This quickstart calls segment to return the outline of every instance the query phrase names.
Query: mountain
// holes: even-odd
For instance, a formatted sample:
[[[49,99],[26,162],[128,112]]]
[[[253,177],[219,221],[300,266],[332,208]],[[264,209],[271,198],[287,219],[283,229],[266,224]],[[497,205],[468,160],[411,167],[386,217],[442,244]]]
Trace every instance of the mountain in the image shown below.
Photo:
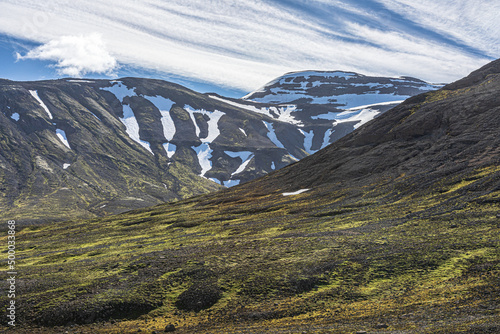
[[[83,217],[112,213],[143,207],[218,189],[217,185],[198,176],[200,167],[193,162],[198,159],[192,151],[178,153],[186,162],[172,162],[161,145],[164,140],[162,117],[161,112],[145,99],[129,97],[123,106],[121,95],[116,96],[108,90],[120,86],[126,93],[127,89],[122,83],[105,81],[64,80],[33,82],[13,82],[5,80],[0,83],[0,187],[2,196],[0,201],[4,217],[15,217],[31,221]],[[130,104],[136,109],[136,114],[131,111]],[[174,91],[179,88],[184,93],[181,87],[171,87]],[[144,108],[135,107],[142,103]],[[138,118],[143,126],[139,127]],[[141,137],[151,142],[146,143]]]
[[[0,207],[5,217],[16,217],[25,221],[43,221],[105,215],[156,204],[216,190],[223,186],[232,186],[257,178],[303,158],[326,146],[387,109],[387,105],[367,107],[359,106],[359,102],[390,101],[423,90],[436,88],[414,79],[395,79],[373,78],[358,75],[349,83],[355,91],[337,88],[328,91],[332,98],[349,100],[350,109],[340,110],[338,104],[326,103],[273,104],[226,98],[212,94],[200,94],[178,85],[160,80],[129,78],[117,80],[91,80],[69,79],[34,82],[0,81]],[[378,86],[390,81],[394,83],[390,94],[382,94]],[[312,82],[316,88],[331,86],[331,75],[326,82]],[[294,80],[307,80],[298,75]],[[318,95],[311,90],[311,96]]]
[[[441,89],[412,97],[377,118],[377,122],[372,122],[362,127],[314,155],[304,159],[292,168],[286,168],[258,183],[265,187],[277,188],[265,183],[274,182],[284,191],[318,187],[324,184],[341,183],[345,180],[362,183],[373,182],[381,178],[395,178],[400,177],[408,182],[414,182],[415,187],[428,187],[442,178],[476,169],[480,166],[498,163],[499,143],[496,128],[499,124],[498,111],[499,100],[495,94],[498,82],[494,80],[498,74],[498,60],[461,80],[445,86]],[[335,157],[335,163],[331,162],[331,157]],[[248,190],[255,187],[250,184]]]
[[[304,149],[309,153],[314,153],[346,135],[377,116],[402,102],[411,96],[441,88],[442,84],[430,84],[419,79],[408,77],[399,77],[395,78],[366,76],[358,73],[341,71],[303,71],[289,73],[273,80],[256,91],[244,96],[241,100],[247,103],[257,103],[257,108],[263,105],[270,110],[272,117],[298,125],[305,138]]]
[[[287,103],[303,105],[331,105],[342,109],[346,109],[375,104],[391,102],[398,103],[411,96],[424,92],[440,88],[444,85],[430,84],[419,79],[408,77],[400,77],[396,78],[367,76],[353,72],[337,71],[301,71],[288,73],[271,81],[259,89],[243,97],[244,100],[274,104]]]
[[[96,333],[129,333],[171,330],[181,333],[279,333],[339,333],[384,332],[419,333],[497,333],[500,329],[499,299],[500,287],[500,212],[500,158],[498,129],[500,125],[500,59],[457,82],[411,98],[319,152],[261,178],[238,186],[176,202],[88,221],[52,223],[23,228],[18,271],[22,273],[22,293],[17,297],[19,333],[29,333],[71,330]],[[0,295],[0,304],[7,305],[9,299]]]

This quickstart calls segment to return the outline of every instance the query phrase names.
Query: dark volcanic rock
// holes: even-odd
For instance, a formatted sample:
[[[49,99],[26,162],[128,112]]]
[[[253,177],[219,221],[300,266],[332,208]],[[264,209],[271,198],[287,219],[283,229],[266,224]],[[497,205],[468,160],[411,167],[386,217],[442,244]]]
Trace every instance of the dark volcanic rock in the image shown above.
[[[179,296],[175,304],[177,308],[188,311],[193,311],[198,312],[204,309],[210,308],[212,306],[222,297],[222,292],[220,288],[213,283],[204,281],[199,281],[201,282],[196,282],[192,285],[185,291]]]
[[[176,329],[174,325],[170,324],[166,326],[164,330],[164,332],[174,332]]]

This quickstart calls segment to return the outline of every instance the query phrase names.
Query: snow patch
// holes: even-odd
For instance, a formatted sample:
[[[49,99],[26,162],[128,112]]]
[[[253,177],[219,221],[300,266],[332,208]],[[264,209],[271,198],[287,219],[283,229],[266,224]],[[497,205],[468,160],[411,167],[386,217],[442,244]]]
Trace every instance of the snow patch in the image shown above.
[[[247,166],[254,156],[252,152],[246,151],[235,152],[231,151],[224,151],[227,155],[233,158],[237,158],[236,157],[240,158],[242,163],[241,164],[231,175],[231,177],[244,171]]]
[[[342,109],[348,109],[370,104],[378,104],[388,102],[395,103],[402,100],[411,97],[406,95],[384,94],[377,92],[362,94],[347,94],[327,96],[319,96],[319,97],[310,95],[307,91],[288,91],[284,94],[281,88],[271,88],[271,93],[261,98],[255,99],[253,101],[264,103],[290,103],[300,99],[306,99],[311,104],[338,104],[337,108]]]
[[[233,158],[239,157],[242,161],[242,162],[248,159],[253,153],[249,151],[240,151],[236,152],[232,151],[224,151],[224,153]]]
[[[308,154],[313,154],[318,151],[312,149],[314,135],[314,131],[312,130],[311,130],[308,132],[305,131],[301,129],[298,130],[304,135],[304,148]]]
[[[37,90],[29,90],[30,94],[34,97],[46,112],[48,114],[49,118],[49,119],[53,119],[53,117],[51,113],[48,108],[40,98],[38,95]]]
[[[191,147],[196,153],[198,157],[199,163],[202,169],[200,176],[204,176],[212,167],[212,163],[209,159],[213,156],[211,154],[213,151],[210,147],[208,143],[202,143],[201,145],[197,146],[193,146]]]
[[[297,106],[292,104],[286,105],[281,105],[277,107],[257,107],[253,105],[245,104],[232,101],[228,100],[215,96],[209,95],[210,98],[218,100],[237,107],[256,113],[262,114],[268,116],[272,118],[276,118],[281,121],[300,126],[302,126],[302,122],[294,118],[291,114],[292,112],[297,111]]]
[[[355,130],[362,125],[375,118],[375,117],[381,113],[377,110],[369,108],[362,109],[356,108],[352,108],[342,112],[332,112],[310,117],[313,119],[319,119],[330,120],[334,121],[334,124],[338,123],[353,122],[358,122],[354,126]]]
[[[285,148],[283,144],[279,141],[277,137],[274,129],[273,124],[265,121],[263,121],[264,124],[268,130],[267,136],[273,143],[275,145],[280,148]]]
[[[67,82],[76,83],[95,83],[95,81],[85,80],[67,80]]]
[[[240,128],[238,129],[246,136],[248,136],[244,129]]]
[[[317,116],[311,116],[311,119],[318,120],[318,119],[329,120],[336,120],[338,115],[341,113],[339,112],[333,112],[331,111],[325,114],[315,115]]]
[[[56,129],[56,134],[57,136],[61,141],[64,145],[70,149],[72,149],[71,148],[67,139],[66,132],[60,129]]]
[[[175,153],[177,148],[176,145],[175,145],[171,143],[164,143],[163,146],[167,154],[168,158],[172,158],[172,157]]]
[[[297,111],[297,106],[292,104],[293,105],[285,105],[281,106],[278,108],[274,107],[270,107],[268,111],[273,112],[278,115],[277,119],[281,121],[300,126],[303,126],[303,123],[300,121],[295,119],[291,114],[292,112]]]
[[[335,96],[336,102],[344,106],[339,108],[343,109],[349,109],[369,104],[394,103],[408,98],[411,96],[390,94],[370,93],[365,94],[346,94]]]
[[[223,185],[227,187],[232,187],[240,184],[241,180],[237,179],[236,180],[232,180],[224,181]]]
[[[160,96],[153,96],[155,97],[147,96],[143,97],[148,100],[154,104],[159,110],[161,114],[161,120],[163,128],[164,135],[166,140],[171,141],[173,138],[176,132],[175,124],[170,114],[170,110],[175,103],[171,100]]]
[[[337,120],[337,123],[352,122],[357,121],[358,123],[354,125],[354,129],[358,128],[364,124],[372,120],[378,115],[380,114],[380,112],[376,110],[370,109],[362,109],[362,110],[358,112],[347,118],[341,119],[342,120]],[[342,113],[338,116],[346,116],[341,114],[347,114],[347,115],[351,112],[347,111]]]
[[[216,178],[210,178],[208,179],[220,185],[222,185],[221,181]]]
[[[273,160],[271,164],[271,169],[274,170],[276,169],[275,163]]]
[[[352,83],[349,85],[356,87],[360,87],[379,88],[389,88],[394,87],[394,84],[390,84],[372,83]]]
[[[330,129],[326,130],[324,135],[323,142],[321,148],[322,149],[330,144],[330,138],[334,130]]]
[[[12,119],[16,121],[19,121],[20,117],[19,113],[13,113],[11,116]]]
[[[199,137],[200,135],[200,130],[197,124],[194,114],[197,113],[209,116],[208,127],[208,135],[204,138],[200,138],[201,141],[210,143],[214,141],[220,134],[220,130],[218,126],[219,119],[226,113],[216,110],[212,112],[204,110],[205,109],[196,110],[189,105],[185,105],[184,109],[188,112],[195,126],[196,132],[196,136]]]
[[[357,110],[369,108],[373,108],[379,106],[396,105],[403,103],[406,100],[395,100],[397,101],[393,101],[377,103],[366,105],[364,105],[348,109],[345,110]]]
[[[63,165],[63,169],[66,169],[72,165],[68,163],[64,163]]]
[[[247,166],[253,158],[254,156],[252,155],[251,157],[242,163],[236,171],[231,174],[231,176],[233,176],[240,173],[244,171]]]
[[[150,146],[149,142],[144,141],[140,139],[139,130],[139,125],[135,116],[132,109],[127,105],[123,105],[123,110],[124,116],[123,118],[119,118],[121,122],[125,125],[127,134],[131,137],[130,138],[138,143],[146,149],[152,154],[154,154]]]
[[[221,98],[217,96],[209,95],[210,98],[229,104],[236,107],[248,110],[253,112],[262,113],[262,112],[261,108],[258,108],[252,105],[245,104]]]
[[[130,89],[123,84],[123,82],[114,80],[115,81],[109,81],[114,84],[110,87],[104,87],[99,89],[103,90],[108,91],[115,95],[118,100],[122,103],[123,107],[123,111],[124,117],[118,119],[125,125],[127,134],[131,137],[130,138],[138,143],[154,155],[153,151],[151,150],[150,143],[140,139],[139,130],[139,125],[133,111],[129,105],[123,105],[123,101],[125,97],[129,96],[129,97],[138,95],[135,92],[135,88]]]
[[[134,96],[138,95],[135,92],[135,88],[131,89],[130,89],[123,84],[123,82],[119,81],[111,81],[113,82],[113,86],[109,87],[102,87],[99,89],[103,90],[108,91],[115,95],[118,100],[122,103],[123,103],[123,99],[128,96]]]
[[[289,196],[298,195],[305,192],[309,190],[310,189],[303,189],[293,192],[288,192],[281,194],[284,196]]]

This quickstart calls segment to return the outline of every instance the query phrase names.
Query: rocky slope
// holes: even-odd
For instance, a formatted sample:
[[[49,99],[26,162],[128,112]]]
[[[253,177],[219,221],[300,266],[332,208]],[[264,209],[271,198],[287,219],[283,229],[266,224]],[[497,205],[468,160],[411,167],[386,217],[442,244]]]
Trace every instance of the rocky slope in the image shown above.
[[[499,299],[500,289],[500,213],[500,145],[498,136],[500,104],[500,64],[499,60],[442,89],[414,97],[314,155],[257,180],[202,196],[92,221],[55,223],[22,229],[19,270],[22,274],[22,294],[18,297],[20,333],[46,333],[69,330],[94,333],[130,333],[161,331],[174,325],[178,333],[296,333],[354,333],[358,332],[445,333],[497,333],[500,329]],[[0,305],[7,305],[8,298],[0,295]]]
[[[362,183],[373,182],[382,178],[412,178],[419,187],[427,187],[442,178],[483,166],[497,164],[499,160],[500,140],[498,136],[500,99],[497,93],[500,86],[499,61],[495,61],[465,78],[456,82],[445,86],[440,90],[426,93],[408,99],[403,103],[378,117],[376,122],[369,123],[331,145],[318,153],[303,160],[292,168],[286,168],[259,183],[267,188],[266,182],[271,182],[286,191],[291,191],[299,189],[319,187],[325,184],[341,183],[345,180]]]
[[[230,99],[211,94],[199,94],[181,86],[158,80],[127,78],[119,80],[82,80],[70,79],[35,82],[0,81],[0,206],[6,218],[15,217],[34,221],[100,215],[115,213],[216,190],[220,186],[233,186],[256,178],[283,167],[321,149],[374,117],[389,106],[361,107],[358,102],[393,101],[395,96],[372,90],[383,84],[383,79],[361,86],[360,80],[353,80],[352,86],[359,98],[356,104],[352,98],[354,91],[337,88],[330,98],[342,96],[358,106],[354,109],[340,110],[338,104],[327,103],[273,104]],[[399,94],[398,99],[421,90],[436,88],[418,81],[419,86],[411,91],[407,79],[384,79],[394,81],[392,89]],[[315,88],[331,85],[330,81],[314,83]],[[299,76],[293,80],[306,80]],[[374,78],[362,77],[369,81]]]

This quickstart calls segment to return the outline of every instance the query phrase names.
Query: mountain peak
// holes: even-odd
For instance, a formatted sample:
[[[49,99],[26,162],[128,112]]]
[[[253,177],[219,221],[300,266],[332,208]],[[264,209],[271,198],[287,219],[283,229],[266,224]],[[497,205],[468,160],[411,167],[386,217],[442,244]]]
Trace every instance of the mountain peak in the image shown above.
[[[400,101],[420,93],[442,87],[442,85],[433,85],[419,79],[408,77],[399,77],[395,78],[366,76],[358,73],[345,71],[301,71],[297,72],[291,72],[277,78],[255,91],[247,95],[242,99],[256,102],[267,103],[326,104],[342,109],[347,109],[377,102]]]

